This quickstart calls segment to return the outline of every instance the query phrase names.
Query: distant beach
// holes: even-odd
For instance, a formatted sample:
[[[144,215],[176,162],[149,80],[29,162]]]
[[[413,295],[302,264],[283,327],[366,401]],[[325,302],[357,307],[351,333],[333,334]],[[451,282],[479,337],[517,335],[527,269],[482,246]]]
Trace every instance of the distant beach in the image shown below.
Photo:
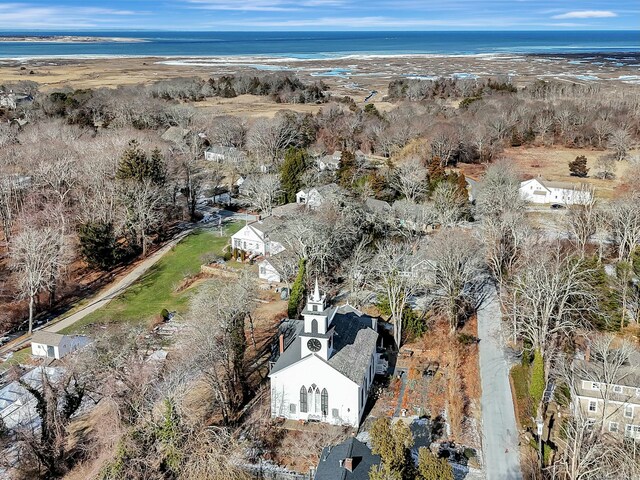
[[[425,55],[567,54],[640,52],[640,31],[477,31],[329,32],[159,32],[147,31],[53,32],[3,32],[4,37],[0,37],[0,57],[17,58],[83,56],[136,57],[276,57],[302,60],[307,59],[315,60],[345,58],[388,57]]]
[[[5,43],[66,43],[70,44],[79,43],[106,43],[111,42],[118,43],[122,42],[127,43],[135,43],[144,42],[148,41],[140,38],[112,37],[86,36],[64,35],[0,35],[0,44]]]

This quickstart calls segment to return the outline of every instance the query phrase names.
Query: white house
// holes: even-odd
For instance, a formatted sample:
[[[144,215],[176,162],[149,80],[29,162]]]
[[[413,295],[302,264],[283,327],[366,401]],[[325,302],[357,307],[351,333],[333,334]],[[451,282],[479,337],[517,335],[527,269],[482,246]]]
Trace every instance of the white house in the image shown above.
[[[246,158],[245,154],[240,150],[234,147],[230,147],[219,145],[214,146],[210,146],[205,150],[204,155],[205,160],[210,161],[214,161],[218,162],[223,161],[228,159],[233,160],[241,160]]]
[[[32,355],[51,358],[60,359],[66,355],[89,344],[91,340],[88,337],[79,335],[65,335],[41,330],[33,333],[32,340],[31,346]]]
[[[283,244],[276,240],[277,232],[283,225],[282,219],[275,217],[268,217],[264,219],[247,225],[231,236],[232,247],[253,254],[267,256],[276,254],[284,250]]]
[[[308,189],[304,189],[296,193],[296,203],[306,205],[311,208],[318,208],[324,203],[331,200],[334,197],[341,192],[341,188],[335,183],[330,184]]]
[[[281,280],[281,276],[277,269],[275,268],[269,260],[265,258],[260,262],[258,264],[258,277],[262,280],[264,280],[270,283],[279,283]]]
[[[378,333],[376,321],[350,306],[330,307],[326,306],[326,295],[321,295],[316,281],[314,293],[309,297],[303,313],[303,320],[286,320],[281,326],[277,359],[272,364],[270,375],[271,385],[271,416],[297,420],[314,420],[339,425],[349,425],[356,427],[360,424],[376,369]]]
[[[338,170],[340,162],[342,155],[342,151],[336,151],[331,155],[327,155],[317,158],[318,167],[320,171],[329,170]]]
[[[5,107],[9,109],[14,110],[21,104],[33,100],[33,97],[31,95],[24,93],[4,92],[0,92],[0,107]]]
[[[579,185],[571,183],[548,181],[540,177],[525,181],[520,183],[520,193],[523,199],[531,203],[546,204],[554,204],[556,203],[566,205],[581,204],[585,204],[591,200],[592,196],[592,192],[586,189],[582,189]]]

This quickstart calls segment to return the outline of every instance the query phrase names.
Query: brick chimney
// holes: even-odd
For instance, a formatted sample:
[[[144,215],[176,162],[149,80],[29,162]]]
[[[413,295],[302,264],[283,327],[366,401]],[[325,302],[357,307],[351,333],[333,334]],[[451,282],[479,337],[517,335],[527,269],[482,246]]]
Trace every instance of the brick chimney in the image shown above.
[[[284,334],[280,334],[279,339],[279,352],[281,355],[284,351]]]
[[[344,459],[344,465],[343,463],[344,468],[350,472],[354,471],[353,470],[353,458],[349,457],[349,458]]]

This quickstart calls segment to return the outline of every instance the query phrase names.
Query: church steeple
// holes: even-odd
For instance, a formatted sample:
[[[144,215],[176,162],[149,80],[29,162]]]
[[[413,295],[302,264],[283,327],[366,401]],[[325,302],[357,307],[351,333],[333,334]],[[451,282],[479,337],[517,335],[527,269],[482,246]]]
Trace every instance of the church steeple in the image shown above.
[[[315,287],[312,295],[308,297],[307,302],[306,310],[310,312],[321,312],[325,310],[326,306],[326,294],[321,296],[317,276],[315,282]]]
[[[304,330],[301,336],[306,339],[303,343],[301,353],[302,357],[314,353],[327,360],[331,354],[333,347],[333,330],[330,329],[331,316],[335,311],[327,307],[327,298],[326,294],[322,294],[319,287],[318,279],[316,278],[313,291],[307,298],[307,303],[302,313],[304,320]]]

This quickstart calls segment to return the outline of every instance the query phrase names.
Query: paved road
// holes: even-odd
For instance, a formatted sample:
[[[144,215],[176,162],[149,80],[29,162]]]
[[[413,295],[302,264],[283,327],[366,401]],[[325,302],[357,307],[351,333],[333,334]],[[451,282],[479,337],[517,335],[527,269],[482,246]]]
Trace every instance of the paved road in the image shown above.
[[[479,347],[482,394],[481,400],[483,431],[483,448],[487,480],[522,480],[518,447],[518,432],[516,425],[514,409],[509,380],[509,368],[501,339],[501,311],[495,288],[491,287],[491,291],[478,313],[478,333],[480,340]]]
[[[51,332],[58,332],[72,325],[78,321],[102,307],[125,290],[136,281],[144,274],[182,239],[191,232],[191,228],[182,232],[168,243],[141,262],[125,276],[115,283],[100,292],[88,302],[88,304],[73,314],[53,324],[46,326],[43,330]]]
[[[90,299],[86,305],[73,314],[59,321],[53,320],[39,330],[58,332],[70,326],[103,306],[121,293],[139,278],[183,238],[193,230],[194,225],[185,223],[182,231],[168,243],[141,262],[125,276]],[[257,217],[253,215],[229,211],[217,208],[210,208],[202,213],[219,215],[223,221],[241,221],[250,222],[255,221]],[[30,343],[31,335],[24,334],[0,348],[0,355],[15,351]],[[216,228],[212,218],[210,224],[206,223],[200,225],[205,228],[209,227]]]
[[[70,326],[103,306],[121,293],[145,273],[181,240],[192,231],[192,227],[183,231],[161,248],[135,266],[129,273],[117,281],[96,294],[93,298],[89,299],[86,305],[71,315],[57,322],[53,320],[40,330],[52,332],[58,332]],[[31,335],[25,334],[0,349],[0,353],[10,352],[19,349],[28,344],[31,340]]]

